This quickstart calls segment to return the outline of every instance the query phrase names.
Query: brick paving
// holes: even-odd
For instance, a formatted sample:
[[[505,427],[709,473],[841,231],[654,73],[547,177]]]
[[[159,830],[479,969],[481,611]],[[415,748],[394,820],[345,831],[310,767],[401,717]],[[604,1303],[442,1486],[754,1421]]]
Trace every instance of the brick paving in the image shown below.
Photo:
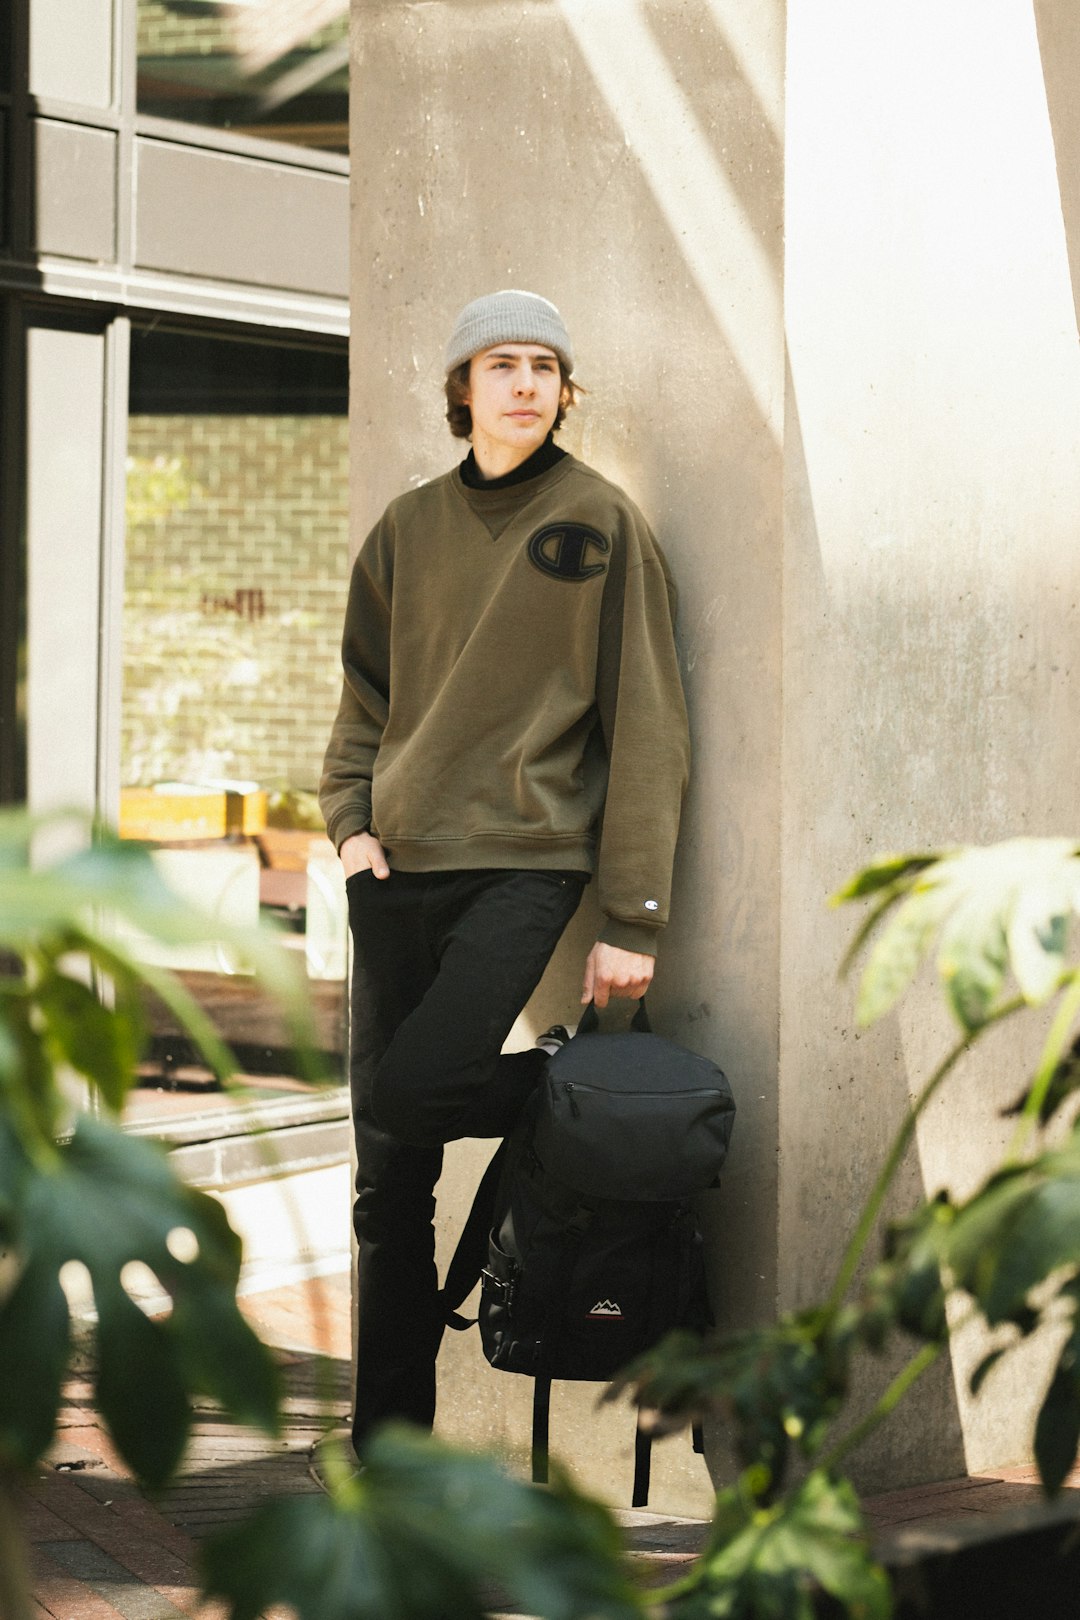
[[[263,1338],[277,1347],[286,1382],[286,1426],[281,1438],[273,1441],[226,1421],[211,1407],[199,1412],[181,1476],[160,1498],[150,1502],[130,1479],[92,1408],[92,1392],[79,1359],[67,1384],[56,1446],[21,1496],[38,1620],[170,1620],[198,1612],[201,1620],[221,1620],[223,1609],[199,1604],[196,1565],[199,1538],[221,1524],[244,1517],[268,1495],[309,1493],[319,1489],[308,1474],[310,1448],[330,1417],[339,1422],[346,1416],[349,1345],[349,1278],[333,1275],[242,1299],[241,1306]]]
[[[286,1421],[283,1436],[273,1441],[227,1422],[211,1407],[199,1412],[181,1476],[157,1500],[148,1500],[128,1478],[94,1412],[84,1364],[77,1361],[67,1385],[57,1442],[38,1474],[21,1492],[25,1531],[30,1544],[36,1620],[170,1620],[199,1613],[200,1620],[223,1620],[220,1608],[199,1604],[196,1563],[199,1539],[218,1525],[244,1517],[266,1496],[317,1491],[308,1471],[310,1449],[329,1418],[340,1424],[348,1415],[349,1279],[342,1275],[287,1285],[240,1301],[260,1336],[278,1348],[286,1379]],[[883,1548],[909,1534],[948,1525],[985,1523],[987,1516],[1042,1502],[1035,1469],[1021,1467],[887,1493],[868,1499],[863,1506]],[[647,1582],[662,1582],[682,1574],[700,1546],[706,1527],[700,1522],[629,1511],[618,1515]],[[1067,1485],[1080,1490],[1080,1468]]]

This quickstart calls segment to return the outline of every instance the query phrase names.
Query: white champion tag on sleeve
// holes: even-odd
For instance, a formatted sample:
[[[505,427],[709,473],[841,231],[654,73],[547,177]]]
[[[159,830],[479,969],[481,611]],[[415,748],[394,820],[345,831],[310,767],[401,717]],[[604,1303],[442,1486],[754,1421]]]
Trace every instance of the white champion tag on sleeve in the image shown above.
[[[659,907],[659,902],[654,899],[649,899],[644,902],[645,908],[655,912]]]

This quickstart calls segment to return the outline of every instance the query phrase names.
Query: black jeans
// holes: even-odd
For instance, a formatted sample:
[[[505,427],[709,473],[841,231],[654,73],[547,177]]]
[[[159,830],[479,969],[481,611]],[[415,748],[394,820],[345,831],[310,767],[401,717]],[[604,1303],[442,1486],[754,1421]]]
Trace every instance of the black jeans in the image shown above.
[[[503,1136],[511,1129],[544,1064],[542,1051],[501,1054],[501,1044],[533,991],[580,899],[584,880],[569,873],[486,870],[416,874],[392,871],[386,880],[364,871],[348,879],[349,915],[354,944],[350,1073],[358,1163],[354,1220],[359,1249],[357,1379],[352,1438],[358,1448],[375,1423],[396,1416],[430,1428],[435,1411],[435,1361],[443,1329],[434,1259],[434,1187],[442,1168],[442,1143],[464,1136]]]

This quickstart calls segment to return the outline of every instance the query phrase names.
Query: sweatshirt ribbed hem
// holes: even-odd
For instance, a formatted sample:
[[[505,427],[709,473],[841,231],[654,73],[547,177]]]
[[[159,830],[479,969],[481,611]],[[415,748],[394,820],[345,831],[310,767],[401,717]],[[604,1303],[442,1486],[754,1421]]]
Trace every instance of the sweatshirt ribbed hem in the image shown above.
[[[401,838],[379,832],[390,866],[403,871],[422,872],[445,870],[500,869],[578,871],[592,873],[595,868],[595,843],[579,834],[541,837],[489,832],[458,838]]]

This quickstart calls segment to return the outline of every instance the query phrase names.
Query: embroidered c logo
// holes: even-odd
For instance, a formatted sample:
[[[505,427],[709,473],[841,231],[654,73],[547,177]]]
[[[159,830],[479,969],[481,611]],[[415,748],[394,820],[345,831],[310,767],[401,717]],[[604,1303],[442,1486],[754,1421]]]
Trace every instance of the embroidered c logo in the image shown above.
[[[588,563],[586,559],[590,548],[604,555],[610,551],[610,539],[591,527],[571,522],[550,524],[537,531],[528,542],[527,551],[530,561],[542,572],[552,578],[566,581],[579,582],[606,572],[606,565],[601,562]]]

